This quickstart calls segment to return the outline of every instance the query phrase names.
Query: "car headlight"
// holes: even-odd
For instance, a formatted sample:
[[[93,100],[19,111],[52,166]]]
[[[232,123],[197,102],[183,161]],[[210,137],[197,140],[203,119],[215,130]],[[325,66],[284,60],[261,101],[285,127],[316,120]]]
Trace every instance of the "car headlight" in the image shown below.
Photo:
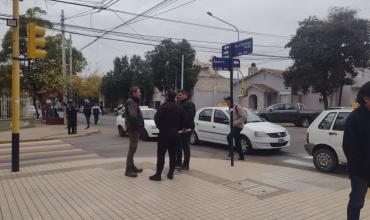
[[[256,137],[266,137],[267,136],[266,132],[262,131],[255,131],[254,134]]]
[[[156,127],[157,126],[153,125],[152,124],[151,129],[156,129]]]

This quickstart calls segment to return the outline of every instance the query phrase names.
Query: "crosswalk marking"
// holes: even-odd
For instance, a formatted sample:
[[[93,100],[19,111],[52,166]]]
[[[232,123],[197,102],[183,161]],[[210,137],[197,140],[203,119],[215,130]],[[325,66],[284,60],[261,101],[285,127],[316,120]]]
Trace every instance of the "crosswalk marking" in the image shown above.
[[[310,167],[314,167],[313,163],[311,162],[307,162],[300,160],[290,159],[286,159],[288,160],[284,160],[283,162],[295,165]]]
[[[26,142],[20,142],[20,160],[22,164],[29,163],[35,163],[45,161],[69,160],[76,159],[82,159],[88,157],[98,157],[97,155],[89,152],[83,149],[75,147],[70,144],[66,143],[61,140],[46,140],[48,141]],[[6,144],[0,144],[0,168],[10,164],[11,160],[12,147],[10,143]]]

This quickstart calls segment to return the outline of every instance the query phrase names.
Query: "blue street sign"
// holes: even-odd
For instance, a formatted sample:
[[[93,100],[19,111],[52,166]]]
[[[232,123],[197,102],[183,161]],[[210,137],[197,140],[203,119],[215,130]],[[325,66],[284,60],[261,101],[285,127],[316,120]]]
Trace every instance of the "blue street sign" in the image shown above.
[[[214,70],[229,70],[230,65],[229,62],[229,58],[225,58],[215,57],[212,60],[212,66]],[[240,60],[238,59],[233,59],[233,68],[240,68]]]
[[[230,50],[233,46],[233,52],[232,57],[236,57],[238,56],[245,55],[249,54],[253,52],[253,38],[249,38],[238,42],[236,42],[222,46],[222,57],[229,57],[230,53]]]

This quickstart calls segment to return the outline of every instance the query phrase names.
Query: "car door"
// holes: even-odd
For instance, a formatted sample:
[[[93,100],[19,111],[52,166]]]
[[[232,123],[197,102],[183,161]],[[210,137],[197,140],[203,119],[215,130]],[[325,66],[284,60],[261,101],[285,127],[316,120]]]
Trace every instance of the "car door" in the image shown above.
[[[346,158],[343,151],[342,146],[343,136],[345,124],[345,120],[346,120],[350,113],[351,112],[339,112],[337,116],[331,131],[330,131],[329,135],[331,146],[334,147],[337,154],[338,158],[340,162],[346,162]]]
[[[285,105],[283,104],[277,104],[270,107],[267,113],[267,117],[269,121],[274,122],[283,122],[282,117],[285,110]]]
[[[312,134],[312,137],[316,137],[314,141],[316,145],[317,144],[326,144],[330,146],[331,146],[330,139],[330,138],[332,131],[331,129],[334,121],[336,117],[337,113],[338,112],[329,112],[322,120],[319,124],[318,127],[318,129],[314,129],[314,134]]]
[[[222,143],[227,143],[227,136],[229,133],[230,129],[229,125],[230,121],[229,122],[229,117],[224,111],[217,109],[214,112],[212,131],[214,132],[214,137],[215,142]]]
[[[282,114],[282,118],[281,116],[283,122],[295,122],[298,117],[299,112],[298,107],[298,105],[290,104],[285,104],[285,109]]]
[[[196,125],[198,133],[197,133],[199,141],[200,140],[204,140],[208,141],[212,139],[212,133],[211,135],[212,125],[212,119],[213,109],[204,109],[199,113],[198,120],[196,123]]]

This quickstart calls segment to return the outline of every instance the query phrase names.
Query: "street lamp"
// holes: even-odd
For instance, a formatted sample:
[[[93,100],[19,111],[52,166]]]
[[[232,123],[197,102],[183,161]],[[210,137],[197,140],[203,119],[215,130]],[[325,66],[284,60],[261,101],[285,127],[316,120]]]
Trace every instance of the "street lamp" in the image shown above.
[[[233,115],[232,111],[231,111],[234,105],[233,90],[233,67],[232,63],[233,59],[233,54],[234,46],[232,46],[229,50],[229,62],[230,68],[229,66],[230,72],[230,96],[231,100],[230,100],[232,108],[231,106],[230,111],[230,131],[232,139],[232,140],[229,146],[230,150],[231,162],[231,166],[234,166],[234,154],[233,150],[234,142],[234,138],[233,119]],[[240,33],[238,28],[234,25],[222,19],[215,16],[210,12],[207,12],[208,15],[232,27],[237,31],[238,41],[239,43],[239,35]]]
[[[215,16],[210,12],[207,12],[208,15],[222,22],[227,24],[232,27],[236,30],[238,35],[237,34],[238,38],[238,42],[239,41],[239,37],[240,33],[238,28],[234,25],[226,21]]]

